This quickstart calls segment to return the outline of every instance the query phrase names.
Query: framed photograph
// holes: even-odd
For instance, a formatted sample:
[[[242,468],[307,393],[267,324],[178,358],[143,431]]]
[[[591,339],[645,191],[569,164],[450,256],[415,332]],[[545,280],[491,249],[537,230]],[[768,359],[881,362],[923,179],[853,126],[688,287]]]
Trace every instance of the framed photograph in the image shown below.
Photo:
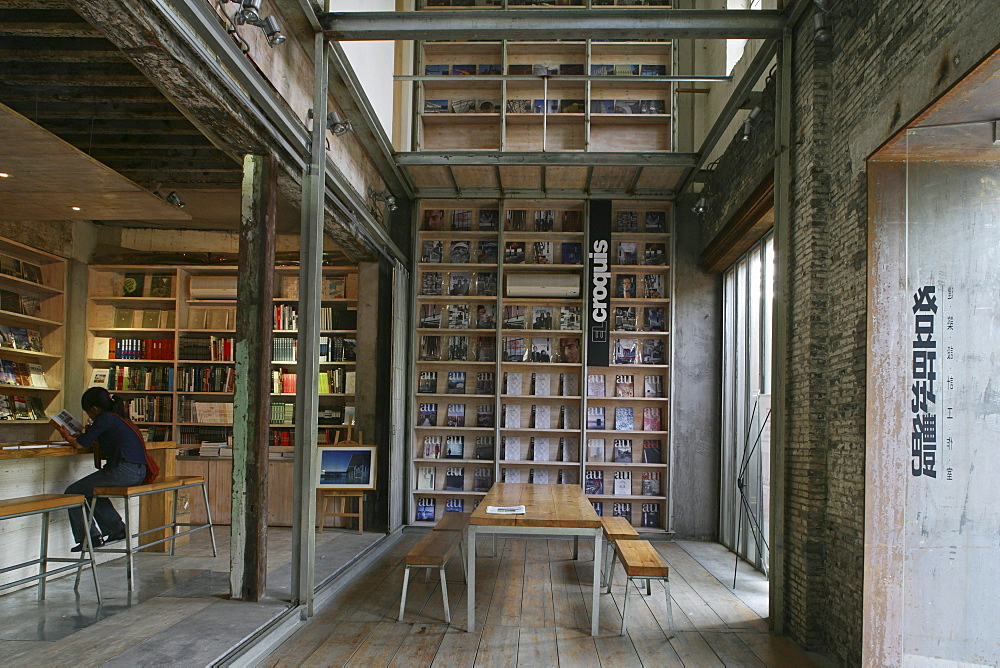
[[[316,487],[320,489],[375,490],[376,446],[346,445],[340,446],[319,447],[319,477]]]

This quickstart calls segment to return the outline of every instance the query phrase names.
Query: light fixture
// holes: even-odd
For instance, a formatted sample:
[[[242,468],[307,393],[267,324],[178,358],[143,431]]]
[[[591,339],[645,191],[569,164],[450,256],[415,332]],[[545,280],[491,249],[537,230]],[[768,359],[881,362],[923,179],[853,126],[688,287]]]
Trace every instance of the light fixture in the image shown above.
[[[760,106],[755,106],[744,121],[742,133],[741,141],[746,142],[750,140],[757,116],[760,114],[761,110]]]
[[[272,15],[265,18],[261,27],[267,39],[268,43],[272,47],[285,41],[286,41],[286,37],[280,32],[280,29],[276,19]]]
[[[703,215],[705,213],[707,206],[707,200],[705,196],[701,196],[692,209],[692,213],[699,216]]]
[[[387,190],[383,191],[377,191],[370,187],[368,193],[370,198],[376,202],[381,202],[385,203],[389,211],[396,211],[398,208],[395,197]]]
[[[81,207],[77,206],[70,206],[71,210],[76,211],[81,211]]]
[[[0,178],[9,178],[10,176],[10,174],[5,172],[0,172]]]
[[[350,121],[341,117],[336,111],[331,111],[327,117],[327,129],[335,135],[333,136],[340,136],[353,129],[352,125]]]
[[[826,22],[825,12],[819,11],[813,15],[814,37],[817,42],[822,43],[826,43],[830,41],[832,37],[831,31]]]
[[[176,191],[172,191],[168,193],[164,199],[168,203],[179,208],[185,208],[185,202]]]
[[[279,23],[274,16],[261,17],[261,10],[262,0],[228,0],[240,5],[233,18],[236,25],[252,25],[261,29],[267,40],[268,45],[272,47],[286,41],[286,37],[281,33]],[[219,0],[223,3],[227,0]]]
[[[242,0],[240,10],[238,10],[236,17],[239,24],[248,23],[255,26],[261,20],[260,11],[262,0]]]

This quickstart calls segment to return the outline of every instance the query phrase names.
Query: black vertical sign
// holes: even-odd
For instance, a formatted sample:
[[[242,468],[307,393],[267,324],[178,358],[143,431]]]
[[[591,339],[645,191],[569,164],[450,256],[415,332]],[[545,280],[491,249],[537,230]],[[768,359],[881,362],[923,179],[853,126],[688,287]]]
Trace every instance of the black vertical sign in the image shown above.
[[[588,278],[586,303],[587,307],[588,331],[587,350],[589,366],[610,366],[610,328],[612,315],[610,306],[611,286],[610,262],[611,256],[611,200],[591,200],[590,205],[589,228],[589,247],[587,251]]]

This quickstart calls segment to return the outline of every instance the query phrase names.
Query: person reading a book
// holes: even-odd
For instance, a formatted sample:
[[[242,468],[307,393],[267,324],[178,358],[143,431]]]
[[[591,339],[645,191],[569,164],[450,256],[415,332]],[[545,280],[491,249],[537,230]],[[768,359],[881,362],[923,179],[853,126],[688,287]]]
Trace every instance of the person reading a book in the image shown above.
[[[105,461],[105,465],[97,471],[73,483],[66,488],[65,494],[85,494],[89,504],[95,487],[139,485],[143,482],[146,474],[145,451],[142,437],[129,418],[127,408],[123,400],[102,387],[92,387],[84,392],[81,398],[81,406],[91,421],[83,433],[73,434],[69,428],[57,422],[56,427],[65,440],[73,447],[85,450],[97,446],[99,454],[95,462]],[[95,505],[94,514],[97,524],[86,527],[82,508],[68,510],[73,535],[78,544],[70,550],[79,553],[83,548],[85,530],[90,532],[92,543],[96,547],[125,538],[127,528],[109,499],[100,498]]]

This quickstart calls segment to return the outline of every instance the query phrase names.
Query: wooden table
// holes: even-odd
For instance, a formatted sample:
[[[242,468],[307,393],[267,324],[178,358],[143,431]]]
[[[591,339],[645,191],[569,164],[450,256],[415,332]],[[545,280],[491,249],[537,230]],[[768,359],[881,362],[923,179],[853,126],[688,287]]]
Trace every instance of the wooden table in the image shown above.
[[[579,486],[575,485],[495,483],[471,516],[467,535],[468,543],[467,553],[468,632],[475,629],[475,572],[476,538],[478,533],[544,535],[572,535],[575,540],[574,558],[578,558],[577,542],[580,536],[594,536],[592,628],[592,636],[597,636],[599,631],[599,608],[601,563],[603,534],[601,521]],[[493,515],[486,512],[488,506],[511,506],[524,505],[526,512],[520,515]]]

